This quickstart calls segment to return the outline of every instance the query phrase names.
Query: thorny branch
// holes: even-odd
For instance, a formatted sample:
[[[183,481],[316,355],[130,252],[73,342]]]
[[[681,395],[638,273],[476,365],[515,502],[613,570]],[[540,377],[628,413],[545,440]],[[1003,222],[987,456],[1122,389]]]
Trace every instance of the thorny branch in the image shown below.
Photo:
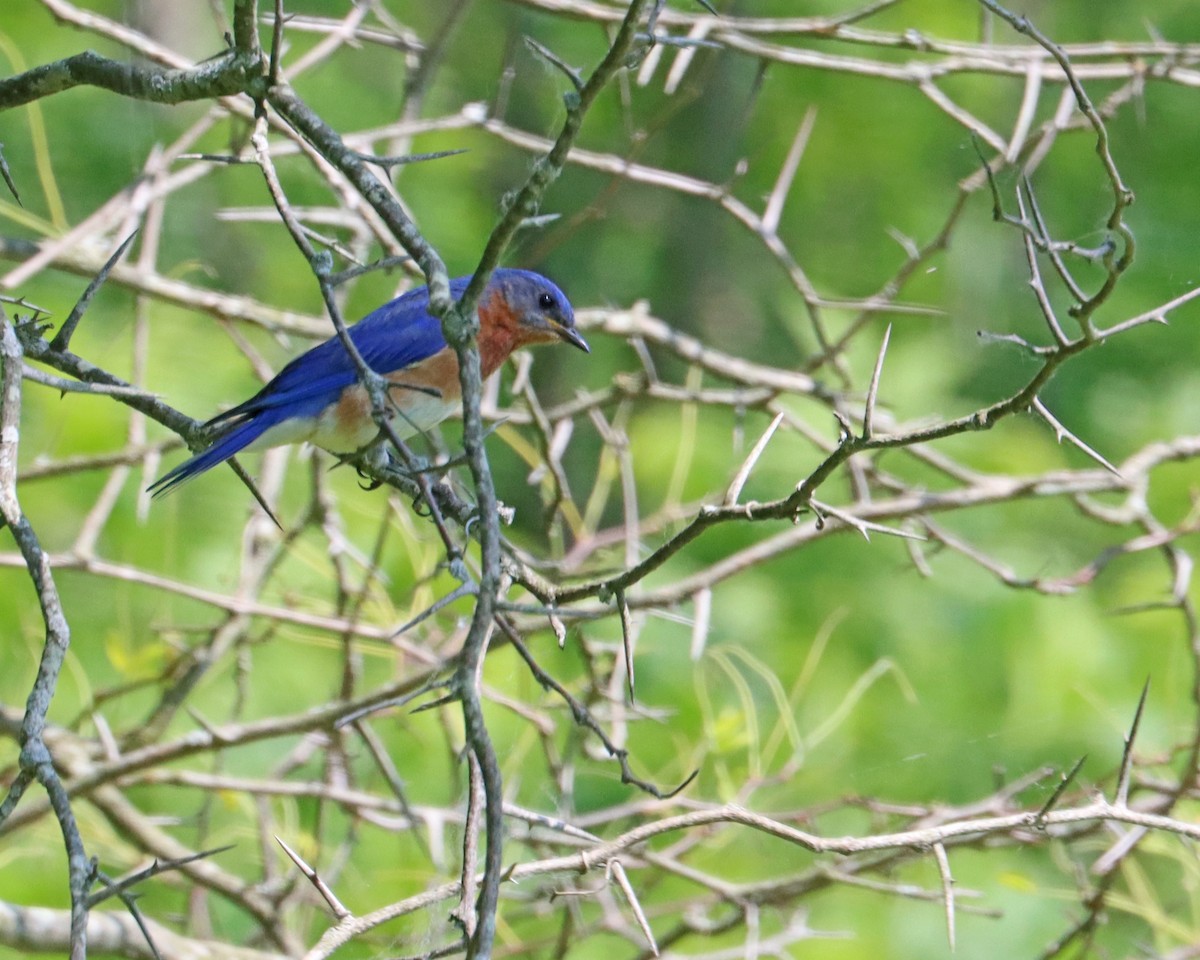
[[[0,714],[0,729],[21,746],[0,815],[8,839],[53,812],[67,841],[72,913],[0,911],[0,940],[19,949],[85,945],[137,957],[154,948],[208,950],[207,896],[217,897],[257,925],[260,939],[286,956],[303,951],[287,915],[317,894],[338,916],[307,955],[316,960],[389,920],[424,910],[439,925],[453,899],[457,921],[411,939],[427,955],[490,956],[502,883],[507,925],[546,936],[537,917],[553,894],[568,903],[555,950],[599,932],[662,951],[742,928],[748,948],[782,950],[816,935],[796,909],[810,893],[840,885],[943,905],[952,947],[974,894],[953,885],[957,849],[1107,842],[1079,899],[1082,914],[1046,955],[1094,937],[1120,867],[1154,831],[1200,839],[1180,804],[1196,801],[1200,719],[1167,778],[1139,759],[1133,723],[1109,799],[1080,800],[1084,765],[1032,797],[1035,776],[1003,785],[973,804],[893,804],[860,797],[771,817],[749,808],[797,770],[797,758],[749,775],[732,804],[702,798],[706,753],[647,775],[639,731],[663,717],[629,695],[641,617],[692,609],[693,650],[703,651],[722,583],[838,533],[900,534],[921,573],[939,551],[978,567],[1007,587],[1051,596],[1077,592],[1136,555],[1159,556],[1170,588],[1138,609],[1168,609],[1182,621],[1193,663],[1193,697],[1200,718],[1200,630],[1191,599],[1190,537],[1200,530],[1200,507],[1166,521],[1148,490],[1170,466],[1200,457],[1200,438],[1180,434],[1107,461],[1103,441],[1075,436],[1046,388],[1080,358],[1190,304],[1194,289],[1138,314],[1114,317],[1117,290],[1137,251],[1126,216],[1133,197],[1109,123],[1154,84],[1198,87],[1200,47],[1163,40],[1066,44],[990,0],[979,5],[1033,43],[955,40],[867,26],[888,0],[832,17],[715,16],[704,4],[513,0],[541,15],[606,26],[608,51],[589,75],[539,39],[526,43],[565,90],[566,117],[557,138],[540,137],[506,112],[508,76],[491,109],[470,102],[424,117],[468,5],[455,4],[428,42],[373,1],[339,18],[270,17],[275,42],[264,56],[253,1],[234,4],[230,48],[197,65],[139,32],[59,0],[42,0],[57,19],[119,44],[145,63],[129,65],[87,52],[0,79],[0,110],[81,85],[158,103],[211,102],[215,109],[149,160],[138,183],[51,240],[0,237],[0,257],[17,263],[0,288],[41,300],[36,280],[53,270],[93,283],[56,336],[42,336],[44,312],[17,298],[5,336],[0,508],[18,547],[0,566],[25,570],[41,602],[47,642],[26,712]],[[210,317],[260,371],[268,367],[246,333],[326,337],[328,320],[199,286],[158,264],[158,236],[141,233],[138,265],[120,262],[123,241],[194,182],[222,177],[223,161],[258,163],[273,206],[228,211],[228,221],[284,223],[316,278],[327,315],[345,341],[345,301],[356,284],[409,255],[424,276],[463,375],[465,459],[436,446],[428,469],[402,448],[401,466],[358,465],[394,489],[365,553],[349,530],[355,512],[317,472],[304,510],[281,508],[281,458],[268,459],[255,489],[284,526],[277,534],[248,518],[234,587],[205,588],[194,574],[109,555],[105,542],[127,474],[153,474],[172,441],[152,443],[136,425],[150,419],[192,446],[204,443],[198,423],[143,387],[148,331],[135,345],[132,377],[96,365],[72,335],[100,283]],[[790,239],[788,205],[820,112],[791,118],[790,145],[760,210],[736,185],[644,161],[639,145],[576,146],[584,115],[625,67],[674,98],[716,58],[749,60],[773,71],[825,71],[909,89],[976,144],[980,159],[925,242],[900,238],[905,259],[871,294],[853,299],[822,293]],[[791,285],[817,347],[809,357],[758,363],[657,318],[648,304],[580,310],[580,324],[627,353],[629,372],[586,382],[568,399],[544,403],[522,366],[510,396],[480,384],[472,304],[518,232],[539,227],[546,189],[571,168],[607,178],[610,187],[580,220],[607,215],[603,199],[628,188],[694,199],[740,228]],[[937,315],[900,297],[949,245],[982,190],[990,194],[997,243],[1023,252],[1041,337],[981,330],[983,350],[1016,349],[1029,359],[1019,383],[967,413],[905,422],[888,409],[888,386],[907,318]],[[509,193],[462,303],[451,303],[443,258],[423,234],[401,185],[377,174],[418,158],[406,145],[425,134],[475,136],[533,158],[528,179]],[[171,655],[145,679],[98,691],[73,722],[47,726],[47,711],[70,634],[51,570],[83,579],[95,592],[130,584],[202,607],[215,627],[157,626]],[[200,678],[230,669],[243,704],[252,661],[299,630],[328,636],[340,651],[337,697],[315,708],[206,720]],[[111,913],[120,935],[86,915],[95,871],[74,821],[81,804],[120,834],[127,855],[155,859],[192,888],[185,935]],[[377,737],[357,720],[445,690],[462,705],[462,729],[440,709],[447,756],[467,751],[466,806],[415,802]],[[1105,544],[1075,569],[1026,572],[954,529],[957,513],[1034,502],[1062,505],[1100,530]],[[126,410],[131,425],[123,449],[16,466],[17,415],[23,399],[68,385]],[[374,130],[339,131],[298,93],[310,74],[365,45],[393,51],[407,69],[403,115]],[[206,858],[130,800],[140,787],[211,799],[223,792],[254,800],[261,877],[243,859]],[[1058,237],[1038,168],[1062,137],[1088,136],[1111,195],[1100,242],[1089,247]],[[411,850],[431,878],[423,891],[362,914],[333,891],[362,834],[420,830]],[[1028,413],[1090,460],[1086,467],[985,473],[949,455],[947,443]],[[545,553],[506,540],[484,440],[500,421],[497,438],[526,459],[545,508]],[[100,471],[110,476],[72,543],[43,551],[15,493]],[[662,506],[646,508],[631,427],[646,409],[680,410],[680,455]],[[728,417],[758,441],[698,503],[682,497],[698,420]],[[703,846],[750,833],[808,851],[802,869],[734,884],[702,859]],[[1017,78],[1025,87],[1007,136],[949,93],[954,77]],[[284,836],[283,803],[314,804],[313,850],[277,866],[269,837]],[[577,779],[594,769],[637,789],[640,796],[583,815],[576,804]],[[338,595],[328,604],[286,581],[316,536]],[[510,647],[542,696],[503,688],[482,671],[486,647]],[[328,189],[327,206],[299,207],[289,199],[283,166],[299,157]],[[224,157],[192,152],[221,116],[254,125],[248,143]],[[548,814],[517,805],[523,759],[541,752]],[[526,754],[494,748],[483,706],[526,729]],[[551,669],[536,636],[549,629],[580,665],[574,681]],[[699,539],[719,527],[744,531],[740,545],[698,566]],[[275,765],[252,776],[222,770],[223,761],[266,745]],[[864,829],[852,836],[825,835],[821,817],[861,809]],[[396,583],[383,559],[399,540],[411,556],[412,585]],[[143,723],[108,728],[147,689],[157,696]],[[654,899],[667,876],[693,891],[686,911]],[[571,471],[583,435],[601,449],[587,482]],[[0,152],[0,173],[13,197],[31,195]],[[386,655],[397,673],[381,684],[363,662]],[[795,472],[782,488],[769,461],[783,451]],[[146,885],[162,871],[143,862],[128,882]],[[34,945],[23,939],[35,919],[53,932]],[[457,866],[446,861],[447,828],[464,853]],[[372,774],[356,766],[357,737],[366,741]],[[320,41],[294,56],[287,43],[302,33]],[[629,120],[638,92],[625,83],[620,106]],[[790,918],[764,932],[764,915],[786,909]],[[49,799],[22,796],[36,778]],[[598,885],[564,890],[582,873]],[[338,836],[334,811],[354,825]],[[469,623],[453,620],[470,597]],[[874,365],[855,369],[865,345]]]
[[[71,630],[56,585],[49,560],[30,521],[23,512],[18,499],[18,451],[21,415],[23,354],[15,329],[0,307],[0,519],[15,541],[38,598],[45,629],[45,638],[37,674],[29,694],[17,737],[20,749],[18,769],[0,806],[0,828],[10,818],[31,782],[37,781],[45,789],[61,830],[67,853],[71,904],[69,946],[71,960],[83,960],[87,954],[88,905],[87,896],[93,872],[79,828],[45,736],[48,713],[67,654]]]

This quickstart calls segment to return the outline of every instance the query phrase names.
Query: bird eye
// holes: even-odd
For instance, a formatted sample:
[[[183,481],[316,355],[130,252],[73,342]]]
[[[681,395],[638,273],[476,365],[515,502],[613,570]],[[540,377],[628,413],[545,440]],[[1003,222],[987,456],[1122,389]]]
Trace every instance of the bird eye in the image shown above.
[[[538,298],[538,305],[540,309],[548,310],[552,308],[555,304],[554,298],[549,292],[542,292]]]

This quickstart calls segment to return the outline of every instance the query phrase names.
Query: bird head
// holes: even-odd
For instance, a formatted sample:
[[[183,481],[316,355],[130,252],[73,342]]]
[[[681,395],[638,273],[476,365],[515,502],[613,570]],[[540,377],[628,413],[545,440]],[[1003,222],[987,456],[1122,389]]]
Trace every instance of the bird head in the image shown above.
[[[516,333],[521,345],[562,341],[590,353],[590,348],[575,326],[574,311],[564,293],[552,282],[539,274],[530,271],[511,269],[501,269],[494,272],[490,286],[498,288],[516,324]]]

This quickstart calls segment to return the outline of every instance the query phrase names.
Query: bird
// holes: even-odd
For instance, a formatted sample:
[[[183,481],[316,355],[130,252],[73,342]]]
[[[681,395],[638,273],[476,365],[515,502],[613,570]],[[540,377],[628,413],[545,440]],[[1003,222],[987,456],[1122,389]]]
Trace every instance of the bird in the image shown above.
[[[373,418],[370,396],[360,382],[357,367],[336,335],[293,359],[253,397],[211,418],[203,427],[215,433],[211,446],[167,472],[147,489],[157,498],[239,453],[306,441],[336,454],[351,454],[371,444],[381,433]],[[348,328],[349,337],[368,366],[391,383],[392,423],[401,440],[429,429],[462,408],[457,356],[444,338],[440,321],[430,313],[428,287],[420,287],[400,295]],[[495,270],[478,303],[478,347],[484,379],[492,375],[516,348],[563,341],[587,353],[591,350],[576,327],[573,309],[565,294],[552,281],[534,271],[504,268]],[[449,281],[453,298],[461,298],[471,278],[467,275]]]

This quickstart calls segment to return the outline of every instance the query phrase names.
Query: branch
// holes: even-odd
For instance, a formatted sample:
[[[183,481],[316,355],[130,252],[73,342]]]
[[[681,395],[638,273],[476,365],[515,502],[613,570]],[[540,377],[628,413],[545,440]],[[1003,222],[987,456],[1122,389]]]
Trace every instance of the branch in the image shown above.
[[[70,803],[44,736],[47,716],[70,643],[70,631],[47,557],[34,530],[21,509],[17,495],[17,472],[23,354],[15,329],[0,308],[0,452],[0,517],[18,545],[38,598],[45,629],[45,638],[36,678],[29,694],[20,732],[19,772],[0,807],[0,825],[11,816],[30,782],[35,779],[46,789],[66,846],[71,903],[70,960],[85,960],[87,952],[88,909],[87,893],[92,877],[92,865],[87,855]]]
[[[113,61],[94,52],[87,51],[52,63],[33,68],[21,74],[0,80],[0,111],[24,105],[77,86],[93,86],[135,99],[164,104],[177,104],[250,92],[258,75],[259,63],[257,58],[235,51],[229,51],[192,69],[166,70],[151,66],[137,66]]]

